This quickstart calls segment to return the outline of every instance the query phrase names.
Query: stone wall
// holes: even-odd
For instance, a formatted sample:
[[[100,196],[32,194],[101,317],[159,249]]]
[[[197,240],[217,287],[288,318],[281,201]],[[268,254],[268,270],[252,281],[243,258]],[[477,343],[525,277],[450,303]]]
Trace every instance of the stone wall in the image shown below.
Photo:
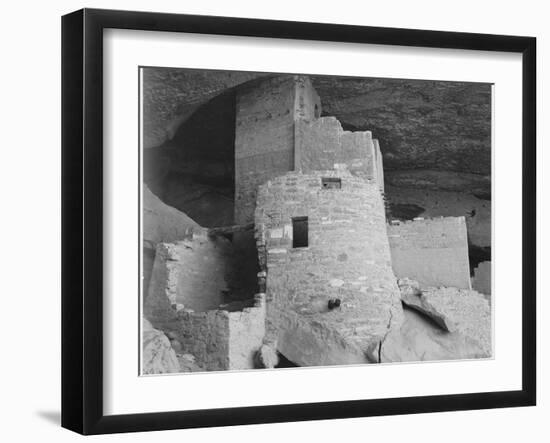
[[[339,121],[334,117],[322,117],[314,120],[297,120],[295,141],[296,159],[295,169],[305,172],[332,169],[335,164],[346,164],[348,168],[353,174],[369,179],[377,178],[374,145],[370,131],[356,132],[344,131]]]
[[[491,261],[484,261],[479,264],[474,270],[474,275],[472,279],[472,288],[477,291],[485,295],[491,295],[492,282],[491,277]]]
[[[156,246],[160,242],[172,242],[191,237],[193,230],[200,229],[200,226],[193,220],[185,214],[165,204],[155,195],[150,190],[146,184],[143,184],[143,214],[142,233],[143,237],[142,260],[142,290],[145,299],[147,295],[154,263]]]
[[[378,345],[390,326],[399,322],[402,314],[399,292],[391,266],[389,246],[386,231],[384,209],[379,187],[375,180],[365,180],[354,176],[346,170],[306,173],[292,172],[269,181],[259,189],[256,213],[256,226],[260,264],[267,272],[266,289],[267,295],[266,342],[275,343],[279,351],[292,361],[300,366],[361,363],[378,360]],[[308,216],[308,247],[293,248],[292,217]],[[321,182],[322,177],[341,178],[341,189],[322,189]],[[341,308],[329,310],[327,301],[332,298],[340,298]]]
[[[412,278],[424,286],[449,286],[464,289],[471,289],[469,267],[466,223],[464,217],[442,217],[436,219],[418,220],[399,222],[392,222],[387,228],[391,252],[393,269],[397,278]]]
[[[178,261],[176,298],[175,302],[195,311],[205,311],[217,308],[223,301],[223,294],[229,292],[229,281],[233,268],[233,251],[231,243],[223,237],[211,237],[204,235],[177,244]]]
[[[191,238],[175,243],[161,243],[158,247],[146,304],[148,306],[154,303],[163,304],[159,299],[167,298],[171,305],[176,305],[197,311],[204,311],[217,308],[223,301],[223,292],[230,292],[228,283],[234,267],[232,246],[230,242],[223,237],[209,236],[207,230],[196,230]]]
[[[209,235],[207,229],[195,229],[191,237],[179,242],[158,244],[148,294],[144,301],[144,315],[156,328],[168,333],[180,342],[183,352],[194,356],[198,365],[206,370],[249,369],[254,368],[254,355],[261,345],[265,334],[265,296],[249,297],[252,303],[234,302],[226,303],[225,293],[232,290],[232,276],[236,275],[234,270],[240,265],[240,255],[235,255],[230,241],[221,236]]]
[[[255,367],[254,357],[256,353],[262,345],[265,334],[265,310],[266,306],[264,293],[255,296],[254,306],[250,307],[246,307],[241,311],[233,311],[228,313],[229,319],[229,366],[227,369],[233,370],[250,369]]]
[[[183,351],[193,355],[197,364],[201,367],[208,371],[225,370],[229,368],[229,312],[222,310],[212,310],[204,312],[195,312],[185,309],[178,312],[178,326],[177,335],[182,347]]]
[[[269,179],[294,169],[294,126],[296,113],[306,116],[310,113],[307,108],[314,108],[314,104],[307,106],[314,98],[313,93],[305,88],[306,80],[296,76],[278,76],[250,84],[237,93],[235,147],[235,221],[238,225],[253,221],[254,207],[257,187]]]
[[[381,191],[384,192],[385,190],[384,178],[383,159],[382,154],[380,148],[379,142],[377,139],[373,139],[374,150],[375,162],[375,170],[378,183]]]
[[[195,358],[198,365],[209,371],[254,369],[254,356],[262,344],[265,332],[265,297],[261,295],[256,295],[253,305],[237,311],[230,311],[221,309],[204,312],[196,312],[186,309],[178,311],[179,329],[177,333],[184,352],[192,354]]]
[[[237,224],[252,222],[257,187],[268,180],[293,170],[300,170],[304,172],[333,169],[337,164],[344,164],[352,174],[368,179],[381,180],[383,190],[382,157],[379,148],[375,148],[371,133],[367,131],[358,132],[344,131],[339,121],[333,117],[320,117],[321,109],[321,102],[308,77],[302,76],[280,76],[251,83],[237,94],[235,150],[235,220]]]

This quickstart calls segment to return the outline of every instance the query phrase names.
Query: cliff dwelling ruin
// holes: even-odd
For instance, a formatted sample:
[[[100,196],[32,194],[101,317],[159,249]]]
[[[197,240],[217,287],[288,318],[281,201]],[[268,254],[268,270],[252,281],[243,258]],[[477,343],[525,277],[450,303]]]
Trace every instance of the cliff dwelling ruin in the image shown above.
[[[144,98],[143,267],[142,271],[143,325],[143,374],[416,361],[491,357],[490,170],[490,91],[487,85],[369,79],[145,68]],[[468,111],[478,128],[460,138],[453,127],[443,128],[434,115],[452,111],[442,107],[452,95],[460,129],[469,122]],[[424,137],[430,132],[431,142],[407,136],[410,126],[417,126]],[[415,152],[415,145],[427,147],[423,152]],[[440,170],[443,158],[449,170]],[[405,107],[417,109],[408,115]]]

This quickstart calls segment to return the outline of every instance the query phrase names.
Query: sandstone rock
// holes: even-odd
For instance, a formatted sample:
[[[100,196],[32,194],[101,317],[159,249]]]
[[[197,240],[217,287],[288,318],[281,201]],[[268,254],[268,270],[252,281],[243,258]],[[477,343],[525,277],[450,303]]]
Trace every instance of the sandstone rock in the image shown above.
[[[201,228],[198,224],[185,214],[172,207],[167,205],[151,192],[147,185],[143,184],[143,236],[144,240],[152,243],[153,247],[159,242],[174,242],[188,237],[193,228]]]
[[[451,333],[443,330],[422,315],[410,309],[404,309],[404,321],[400,327],[392,329],[387,335],[380,348],[380,363],[447,360],[484,358],[489,356],[481,344],[473,338],[459,332]]]
[[[189,69],[155,68],[146,68],[143,73],[144,79],[143,83],[144,129],[145,138],[144,143],[145,148],[152,148],[160,145],[173,137],[179,125],[192,115],[200,106],[217,95],[235,86],[267,74],[263,73],[228,71],[213,71]]]
[[[180,368],[180,372],[200,372],[206,370],[197,364],[195,357],[191,354],[185,353],[187,354],[178,354],[177,357],[179,362]]]
[[[143,374],[152,374],[175,373],[180,372],[180,366],[176,354],[172,348],[169,340],[164,333],[153,328],[149,320],[143,319],[143,343],[142,370]]]
[[[408,296],[416,296],[421,294],[420,284],[416,281],[412,279],[406,278],[402,278],[397,281],[401,293],[401,297]]]
[[[418,282],[408,279],[400,279],[398,282],[401,292],[401,301],[410,308],[420,312],[428,316],[442,328],[447,331],[452,332],[456,331],[456,325],[433,305],[430,302],[427,297],[423,295]]]
[[[182,352],[183,350],[182,346],[179,340],[175,339],[171,339],[170,342],[172,348],[177,354]]]
[[[261,368],[274,368],[279,362],[279,358],[276,349],[270,345],[264,344],[260,348],[257,352],[255,357],[255,361],[256,367]]]
[[[402,300],[405,305],[422,313],[429,317],[445,330],[451,332],[458,332],[479,344],[485,356],[490,356],[492,352],[491,321],[491,310],[489,304],[483,295],[471,290],[463,290],[455,288],[426,288],[419,294],[402,293]]]

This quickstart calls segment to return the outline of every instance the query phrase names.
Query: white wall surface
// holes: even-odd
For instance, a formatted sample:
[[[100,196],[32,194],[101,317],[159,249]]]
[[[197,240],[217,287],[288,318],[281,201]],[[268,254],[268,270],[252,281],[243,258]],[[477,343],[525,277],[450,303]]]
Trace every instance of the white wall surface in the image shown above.
[[[545,132],[544,122],[550,120],[550,97],[541,80],[550,74],[550,34],[544,2],[529,0],[518,2],[484,2],[465,0],[458,2],[427,1],[361,2],[346,0],[334,2],[283,0],[271,3],[250,0],[183,2],[131,0],[89,1],[85,2],[54,0],[50,2],[4,2],[2,10],[0,94],[2,158],[0,162],[0,187],[2,194],[2,340],[0,348],[0,440],[5,441],[74,441],[84,438],[59,427],[60,401],[60,63],[60,16],[84,6],[88,7],[234,16],[334,23],[536,36],[538,40],[538,145],[541,154]],[[550,308],[546,295],[550,290],[548,280],[539,277],[539,388],[538,407],[326,421],[119,435],[96,437],[94,441],[168,442],[172,441],[277,442],[302,440],[320,442],[356,440],[445,442],[486,441],[504,442],[521,441],[549,441],[550,383],[545,375],[550,371],[549,326],[542,314]],[[539,155],[539,227],[550,223],[548,204],[549,180],[542,177],[542,167],[550,174],[548,155]],[[550,266],[548,231],[539,230],[539,276]],[[520,349],[509,349],[519,355]]]

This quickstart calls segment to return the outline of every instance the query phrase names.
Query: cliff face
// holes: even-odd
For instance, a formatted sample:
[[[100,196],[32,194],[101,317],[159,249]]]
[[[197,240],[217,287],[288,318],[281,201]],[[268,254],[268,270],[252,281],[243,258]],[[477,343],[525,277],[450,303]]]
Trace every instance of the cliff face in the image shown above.
[[[335,116],[347,130],[371,130],[380,141],[385,166],[387,170],[424,169],[463,172],[484,175],[490,174],[491,98],[491,86],[487,84],[435,81],[317,76],[310,76],[313,86],[319,95],[323,108],[323,115]],[[223,92],[268,74],[248,72],[205,71],[159,68],[149,68],[144,71],[144,124],[146,148],[158,146],[171,139],[179,126],[203,104]]]

